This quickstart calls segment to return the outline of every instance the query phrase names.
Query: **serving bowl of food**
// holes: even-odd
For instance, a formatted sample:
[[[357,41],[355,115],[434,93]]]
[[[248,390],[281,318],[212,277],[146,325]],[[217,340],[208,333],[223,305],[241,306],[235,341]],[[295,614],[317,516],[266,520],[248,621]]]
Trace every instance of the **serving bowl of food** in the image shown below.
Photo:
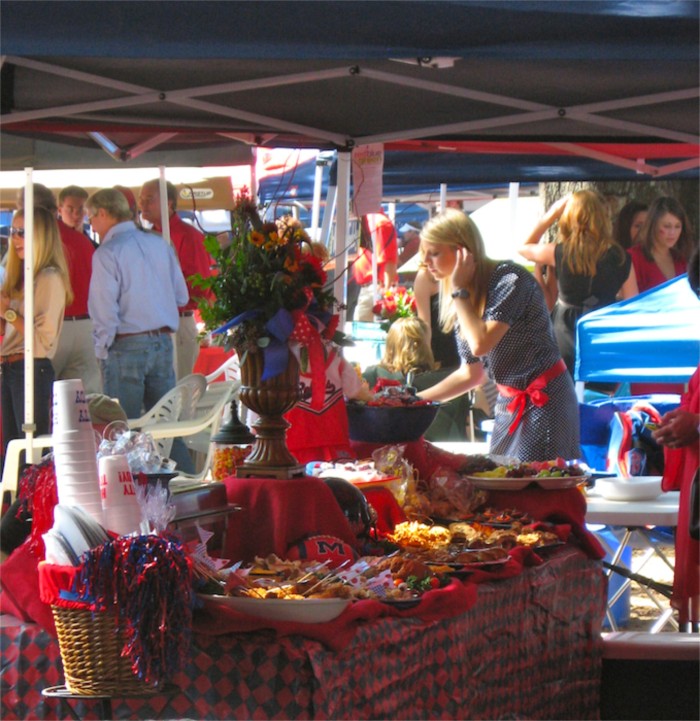
[[[387,404],[370,404],[350,401],[347,405],[350,439],[356,441],[389,444],[416,441],[427,431],[435,418],[440,407],[439,403],[424,401],[409,403]]]

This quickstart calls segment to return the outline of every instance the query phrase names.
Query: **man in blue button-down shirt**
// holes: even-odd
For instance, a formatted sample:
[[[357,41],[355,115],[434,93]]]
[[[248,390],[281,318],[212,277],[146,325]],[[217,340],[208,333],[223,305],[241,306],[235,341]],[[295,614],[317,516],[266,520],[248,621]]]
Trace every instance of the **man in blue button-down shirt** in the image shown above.
[[[129,206],[123,194],[114,189],[102,189],[88,198],[86,206],[92,228],[100,237],[101,243],[94,255],[88,305],[94,326],[95,352],[101,367],[105,394],[117,398],[129,418],[135,418],[151,408],[164,394],[175,386],[172,335],[177,329],[179,322],[178,308],[188,302],[187,286],[174,251],[160,235],[142,230],[135,225]]]

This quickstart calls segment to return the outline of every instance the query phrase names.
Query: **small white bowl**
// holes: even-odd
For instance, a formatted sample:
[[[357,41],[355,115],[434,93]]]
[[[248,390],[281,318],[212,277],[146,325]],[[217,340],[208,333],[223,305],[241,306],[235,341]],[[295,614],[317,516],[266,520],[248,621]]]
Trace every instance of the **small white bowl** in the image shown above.
[[[661,494],[661,476],[638,476],[634,477],[620,477],[601,479],[596,480],[595,487],[602,497],[608,500],[621,501],[639,501],[656,499]]]

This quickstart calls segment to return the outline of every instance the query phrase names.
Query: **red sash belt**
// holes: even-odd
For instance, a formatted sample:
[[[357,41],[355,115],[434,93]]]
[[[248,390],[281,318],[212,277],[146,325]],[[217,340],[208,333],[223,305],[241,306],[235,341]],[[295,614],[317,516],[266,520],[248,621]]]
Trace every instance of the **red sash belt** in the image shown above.
[[[509,434],[513,434],[519,424],[529,397],[534,406],[541,407],[548,403],[549,397],[544,391],[549,382],[568,370],[564,360],[560,360],[532,381],[526,389],[522,390],[498,384],[497,388],[502,396],[512,399],[507,406],[508,412],[515,413],[515,417],[509,428]]]

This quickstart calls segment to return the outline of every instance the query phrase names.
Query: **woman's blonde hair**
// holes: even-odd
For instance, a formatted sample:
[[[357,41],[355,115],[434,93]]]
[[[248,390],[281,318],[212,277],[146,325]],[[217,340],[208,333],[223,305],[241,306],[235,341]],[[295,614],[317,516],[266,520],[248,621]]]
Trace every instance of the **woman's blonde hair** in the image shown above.
[[[421,231],[421,255],[425,257],[425,243],[451,246],[456,249],[465,248],[472,254],[475,264],[475,272],[469,289],[474,306],[479,315],[483,314],[486,302],[489,279],[496,262],[486,256],[484,243],[478,227],[464,212],[456,209],[448,208],[428,221]],[[440,279],[440,325],[445,332],[451,332],[456,322],[456,311],[451,298],[452,286],[451,276]]]
[[[34,209],[33,218],[33,238],[34,278],[44,269],[50,267],[57,269],[63,281],[66,292],[66,305],[73,301],[73,294],[66,261],[57,221],[51,212],[37,205]],[[6,274],[3,286],[3,292],[14,298],[21,297],[24,291],[24,262],[17,254],[12,241],[8,250],[6,266]],[[25,212],[22,208],[14,214],[13,219],[25,217]]]
[[[563,260],[572,273],[594,277],[596,274],[597,264],[601,257],[612,247],[620,249],[618,254],[620,265],[625,261],[625,250],[614,240],[611,218],[606,203],[597,192],[590,190],[580,190],[573,193],[567,203],[558,223],[558,240],[563,246]]]
[[[419,372],[435,369],[436,365],[428,338],[429,330],[427,324],[416,316],[398,318],[390,327],[387,334],[384,356],[379,365],[392,372],[401,372],[405,377],[410,371]]]

